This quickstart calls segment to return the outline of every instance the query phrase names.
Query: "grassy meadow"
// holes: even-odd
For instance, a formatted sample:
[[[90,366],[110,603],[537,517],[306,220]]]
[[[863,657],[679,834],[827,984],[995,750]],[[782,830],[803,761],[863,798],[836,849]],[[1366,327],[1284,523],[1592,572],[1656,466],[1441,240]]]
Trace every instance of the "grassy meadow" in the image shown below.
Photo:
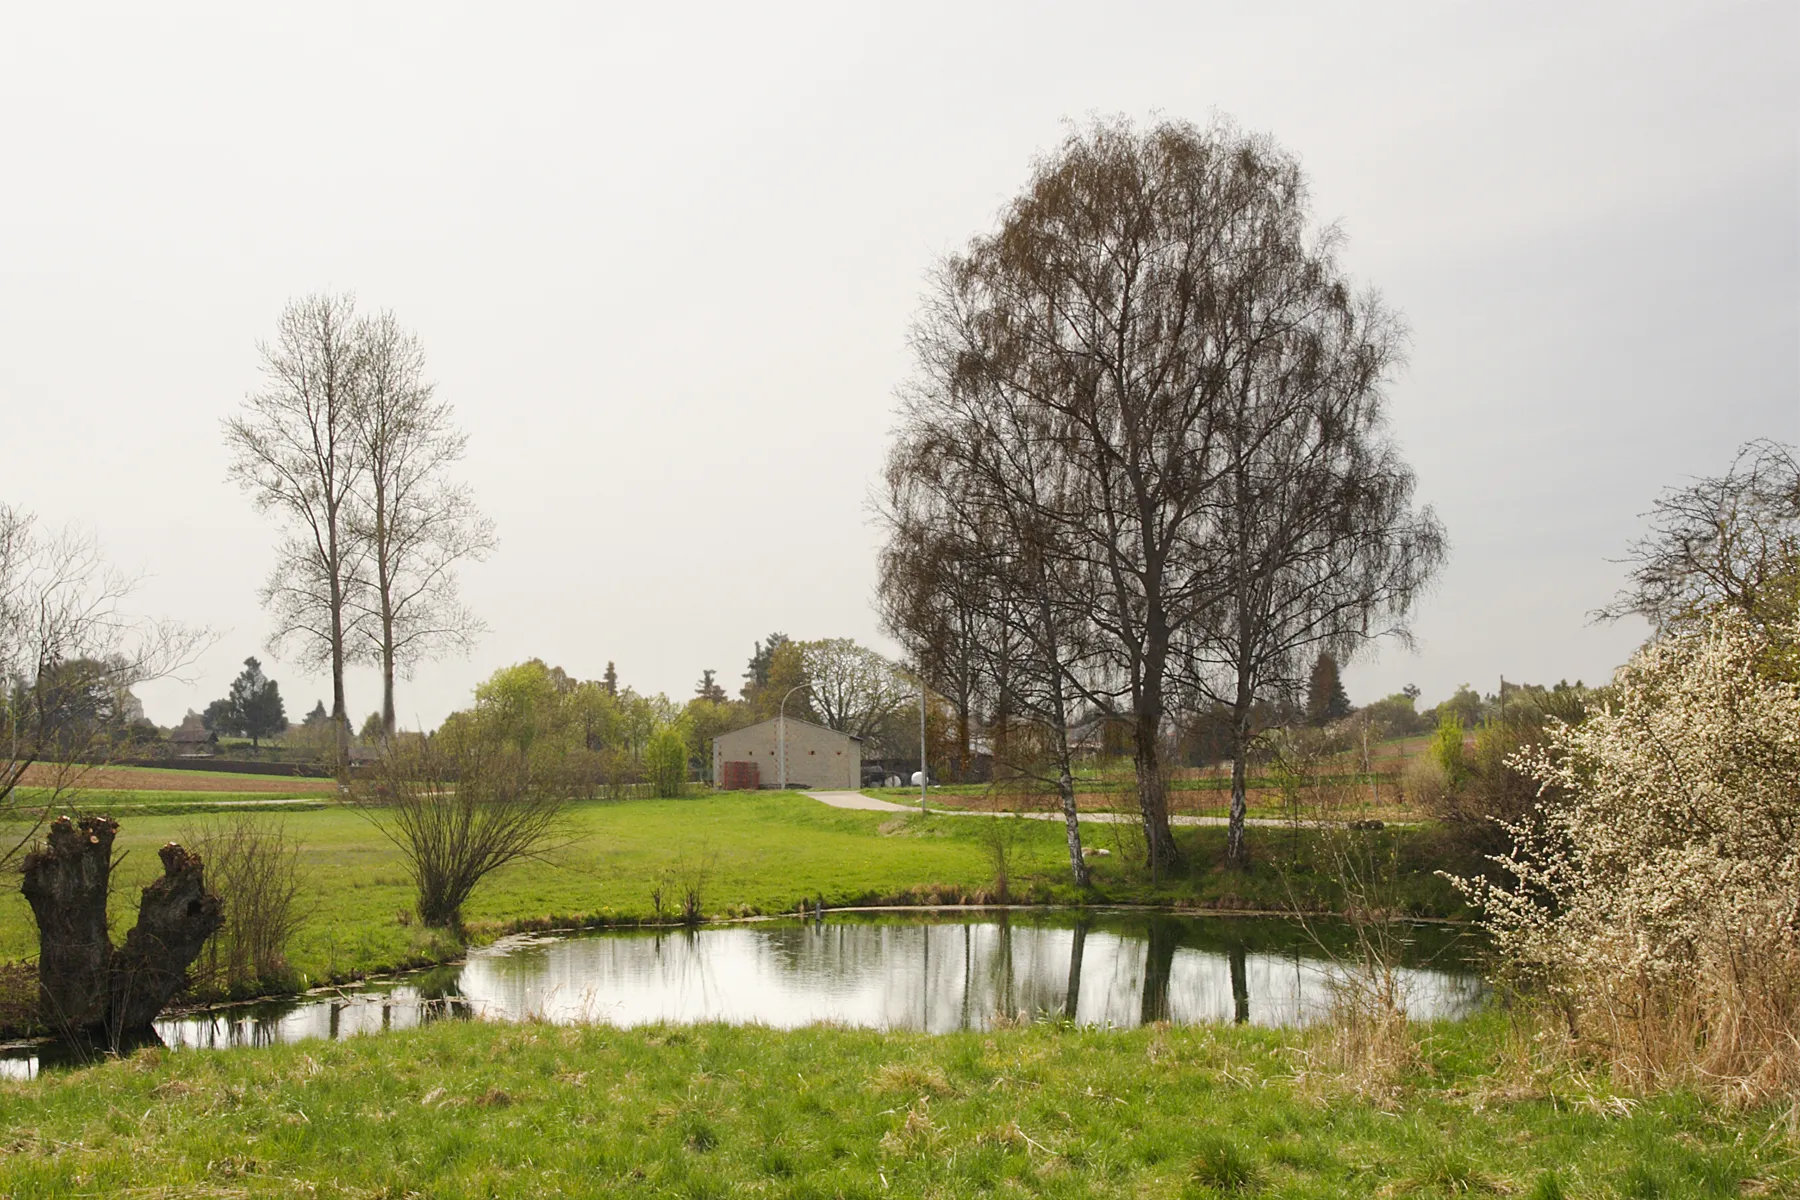
[[[479,939],[518,930],[672,919],[675,891],[700,878],[705,912],[714,916],[791,912],[799,904],[957,903],[997,900],[987,826],[1000,819],[837,810],[795,793],[712,793],[684,799],[580,803],[571,808],[567,843],[538,861],[517,863],[484,880],[463,912],[468,933]],[[301,848],[302,906],[308,917],[289,948],[290,964],[308,985],[453,957],[458,946],[444,934],[421,928],[412,917],[413,891],[402,856],[358,810],[316,802],[287,812],[258,807],[236,810],[257,821],[278,822]],[[1141,871],[1136,826],[1093,823],[1085,827],[1087,843],[1113,852],[1091,863],[1096,886],[1085,894],[1072,887],[1060,823],[1008,820],[1010,899],[1058,903],[1141,903],[1234,909],[1286,907],[1291,897],[1323,910],[1338,903],[1333,883],[1316,872],[1305,855],[1313,834],[1283,829],[1253,829],[1259,864],[1247,875],[1221,871],[1224,829],[1184,827],[1177,831],[1187,867],[1153,882]],[[154,850],[207,822],[230,817],[220,811],[191,811],[175,801],[142,800],[116,810],[121,823],[112,907],[116,938],[134,921],[138,890],[161,870]],[[1391,840],[1407,868],[1402,885],[1407,907],[1422,916],[1460,912],[1455,893],[1436,877],[1427,834],[1393,829],[1376,836]],[[0,891],[0,963],[34,956],[37,936],[22,894]],[[653,895],[660,887],[666,897],[660,914]]]
[[[1795,1110],[1728,1109],[1685,1093],[1613,1095],[1601,1074],[1547,1061],[1499,1010],[1459,1024],[1413,1025],[1377,1046],[1359,1044],[1340,1024],[1288,1031],[1236,1026],[1093,1029],[1052,1022],[942,1035],[835,1028],[549,1026],[451,1022],[374,1037],[233,1051],[147,1051],[0,1087],[0,1197],[100,1196],[1015,1196],[1295,1197],[1512,1195],[1546,1199],[1800,1194]],[[560,848],[492,875],[465,908],[466,933],[476,941],[516,930],[674,919],[675,893],[698,879],[709,915],[791,912],[797,904],[949,903],[994,900],[994,843],[1005,842],[1013,900],[1227,908],[1340,907],[1335,881],[1318,867],[1318,832],[1298,827],[1253,828],[1254,870],[1222,871],[1223,828],[1178,827],[1185,867],[1156,881],[1144,875],[1135,825],[1088,823],[1087,844],[1109,849],[1085,894],[1070,886],[1061,823],[833,809],[796,793],[759,792],[576,804]],[[138,887],[156,873],[155,848],[215,819],[279,822],[300,847],[306,919],[288,952],[298,982],[313,985],[457,956],[457,940],[417,925],[404,861],[362,814],[319,795],[116,788],[86,795],[82,807],[121,818],[113,914],[116,938],[132,921]],[[1430,826],[1389,828],[1357,835],[1393,868],[1393,895],[1418,915],[1462,915],[1456,894],[1431,872],[1444,861]],[[22,896],[0,892],[0,965],[31,958],[36,936]],[[225,807],[251,796],[295,807]],[[16,964],[0,981],[28,982]]]
[[[941,1036],[817,1027],[790,1032],[723,1026],[617,1028],[443,1022],[414,1031],[246,1051],[143,1053],[0,1088],[0,1195],[19,1197],[124,1195],[398,1197],[666,1196],[671,1197],[1342,1197],[1346,1196],[1713,1197],[1796,1195],[1800,1170],[1780,1112],[1718,1109],[1679,1092],[1643,1099],[1615,1096],[1575,1073],[1532,1073],[1517,1067],[1504,1017],[1494,1014],[1457,1025],[1416,1028],[1416,1053],[1393,1070],[1374,1074],[1337,1066],[1328,1032],[1209,1027],[1096,1030],[1049,1024]]]

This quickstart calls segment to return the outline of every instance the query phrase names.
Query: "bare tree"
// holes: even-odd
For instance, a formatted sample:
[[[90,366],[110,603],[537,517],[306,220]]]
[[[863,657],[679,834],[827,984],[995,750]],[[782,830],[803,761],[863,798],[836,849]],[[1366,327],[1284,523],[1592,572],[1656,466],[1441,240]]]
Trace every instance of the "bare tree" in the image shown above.
[[[941,552],[933,540],[933,529],[907,502],[908,473],[903,471],[891,481],[897,493],[890,497],[884,515],[889,519],[890,540],[880,553],[878,603],[884,629],[899,642],[926,682],[950,707],[956,718],[957,777],[967,782],[972,769],[974,728],[978,720],[977,706],[987,698],[982,692],[980,630],[976,615],[977,576],[960,557]]]
[[[1409,637],[1407,622],[1414,600],[1439,568],[1447,551],[1443,529],[1429,508],[1413,509],[1414,476],[1386,432],[1382,391],[1401,357],[1403,330],[1375,295],[1355,297],[1332,257],[1338,236],[1330,229],[1310,245],[1303,240],[1304,202],[1297,192],[1278,227],[1289,235],[1265,246],[1258,286],[1242,319],[1256,330],[1222,394],[1216,517],[1204,557],[1210,574],[1225,583],[1183,628],[1179,662],[1201,695],[1228,708],[1234,764],[1227,863],[1246,865],[1246,764],[1260,701],[1295,698],[1321,650],[1345,662],[1359,646],[1380,636]]]
[[[955,659],[926,658],[927,678],[934,667],[965,673],[957,681],[990,709],[989,739],[995,764],[1055,785],[1062,805],[1072,874],[1079,887],[1090,881],[1082,851],[1074,782],[1071,719],[1072,700],[1091,673],[1093,633],[1079,589],[1053,576],[1061,560],[1038,515],[1063,503],[1044,494],[1054,481],[1035,472],[1013,470],[1018,460],[1000,448],[1014,443],[954,417],[939,425],[921,408],[908,434],[890,454],[887,476],[889,492],[883,511],[891,537],[882,557],[881,591],[885,619],[897,638],[929,648],[948,626],[957,640]]]
[[[8,866],[37,835],[46,819],[80,789],[85,775],[119,749],[133,685],[179,674],[213,640],[209,631],[133,615],[127,606],[137,579],[107,563],[92,535],[74,530],[43,532],[32,514],[0,502],[0,826],[8,827],[0,846],[0,867]]]
[[[351,796],[381,832],[401,851],[416,882],[419,918],[428,926],[458,928],[463,904],[483,878],[512,862],[536,858],[566,841],[566,810],[571,784],[558,756],[529,755],[515,743],[478,724],[470,728],[440,732],[429,739],[400,739],[390,745],[371,779],[355,787]]]
[[[1596,614],[1610,620],[1637,613],[1665,632],[1720,606],[1735,609],[1767,631],[1795,620],[1800,602],[1800,463],[1794,448],[1768,438],[1742,445],[1726,474],[1663,491],[1649,515],[1653,532],[1633,543],[1628,556],[1629,582],[1614,602]]]
[[[1219,584],[1201,552],[1215,523],[1224,393],[1235,365],[1263,331],[1241,315],[1256,308],[1262,251],[1297,187],[1297,169],[1272,146],[1223,124],[1207,130],[1167,121],[1140,132],[1123,121],[1100,121],[1073,133],[1041,164],[996,231],[945,263],[913,337],[924,383],[913,396],[909,419],[916,425],[957,407],[972,427],[991,430],[1019,474],[1059,474],[1058,504],[1039,506],[1044,547],[1061,561],[1052,575],[1078,589],[1106,646],[1111,668],[1080,681],[1081,699],[1130,723],[1141,813],[1152,869],[1175,862],[1162,753],[1171,649]]]
[[[336,766],[340,782],[347,780],[350,733],[343,674],[360,609],[353,602],[363,548],[352,526],[353,492],[363,468],[357,429],[364,363],[351,296],[313,295],[289,303],[280,316],[275,341],[260,346],[265,387],[247,397],[241,414],[224,421],[225,438],[234,456],[229,475],[253,497],[259,510],[275,513],[283,531],[276,564],[262,595],[275,620],[270,650],[296,643],[304,660],[330,669]]]
[[[400,327],[392,313],[384,312],[358,324],[363,399],[354,409],[359,475],[354,487],[349,527],[365,550],[361,560],[365,585],[350,591],[360,637],[348,653],[378,664],[384,685],[381,718],[384,739],[392,739],[396,726],[394,687],[396,673],[408,678],[416,663],[446,652],[466,651],[485,627],[457,598],[455,567],[464,560],[483,560],[495,545],[492,523],[477,510],[467,487],[450,480],[445,472],[463,456],[467,437],[453,425],[450,406],[435,399],[433,386],[424,379],[424,352],[417,338]]]
[[[1381,388],[1398,355],[1399,327],[1374,298],[1354,298],[1332,259],[1336,231],[1312,234],[1299,164],[1270,141],[1221,122],[1206,130],[1168,121],[1140,131],[1123,121],[1099,121],[1070,135],[1006,212],[999,230],[944,263],[913,334],[920,371],[905,400],[889,490],[903,476],[937,491],[936,529],[964,509],[985,522],[1017,633],[1066,694],[1130,725],[1141,813],[1152,871],[1174,861],[1162,745],[1172,700],[1199,692],[1232,705],[1243,737],[1259,696],[1289,686],[1302,650],[1347,652],[1366,637],[1405,632],[1405,613],[1443,555],[1442,532],[1429,512],[1411,511],[1412,476],[1382,433]],[[1232,858],[1242,861],[1242,744]]]

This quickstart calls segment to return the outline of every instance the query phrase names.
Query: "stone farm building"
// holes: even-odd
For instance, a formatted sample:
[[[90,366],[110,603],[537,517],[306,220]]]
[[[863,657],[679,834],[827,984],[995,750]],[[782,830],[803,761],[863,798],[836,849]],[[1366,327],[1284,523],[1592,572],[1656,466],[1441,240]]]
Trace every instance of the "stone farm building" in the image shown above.
[[[795,718],[785,719],[786,779],[789,788],[860,789],[862,767],[861,739]],[[782,775],[778,754],[781,720],[772,719],[715,737],[713,744],[713,779],[723,787],[757,786],[779,787]],[[749,768],[754,768],[755,782],[748,781]]]

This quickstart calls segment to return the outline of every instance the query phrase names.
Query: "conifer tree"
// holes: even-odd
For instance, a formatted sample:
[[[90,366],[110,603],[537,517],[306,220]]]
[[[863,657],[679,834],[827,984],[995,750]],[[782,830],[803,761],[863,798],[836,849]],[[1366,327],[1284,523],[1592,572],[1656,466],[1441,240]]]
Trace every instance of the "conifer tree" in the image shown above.
[[[1317,728],[1349,715],[1352,707],[1343,686],[1336,658],[1329,653],[1321,653],[1316,660],[1310,677],[1305,710],[1306,723]]]

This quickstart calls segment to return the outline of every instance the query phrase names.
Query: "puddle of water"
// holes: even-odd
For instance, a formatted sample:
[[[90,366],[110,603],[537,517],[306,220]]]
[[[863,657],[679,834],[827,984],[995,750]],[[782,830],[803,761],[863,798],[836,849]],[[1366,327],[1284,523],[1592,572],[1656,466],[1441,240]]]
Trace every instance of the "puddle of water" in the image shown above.
[[[443,1019],[546,1020],[618,1024],[724,1022],[791,1028],[819,1022],[934,1032],[987,1028],[997,1016],[1069,1019],[1085,1025],[1128,1027],[1151,1021],[1298,1025],[1319,1018],[1330,1001],[1332,979],[1343,974],[1314,940],[1337,937],[1329,925],[1312,933],[1282,918],[1187,918],[1139,914],[1014,913],[848,917],[820,923],[770,922],[671,932],[629,932],[513,940],[471,954],[465,964],[347,991],[183,1014],[156,1022],[157,1035],[176,1048],[256,1047],[308,1039],[374,1034]],[[1409,1015],[1422,1019],[1461,1018],[1479,1005],[1484,990],[1455,930],[1415,926],[1399,974]],[[0,1077],[28,1078],[71,1053],[41,1046],[0,1053]]]

